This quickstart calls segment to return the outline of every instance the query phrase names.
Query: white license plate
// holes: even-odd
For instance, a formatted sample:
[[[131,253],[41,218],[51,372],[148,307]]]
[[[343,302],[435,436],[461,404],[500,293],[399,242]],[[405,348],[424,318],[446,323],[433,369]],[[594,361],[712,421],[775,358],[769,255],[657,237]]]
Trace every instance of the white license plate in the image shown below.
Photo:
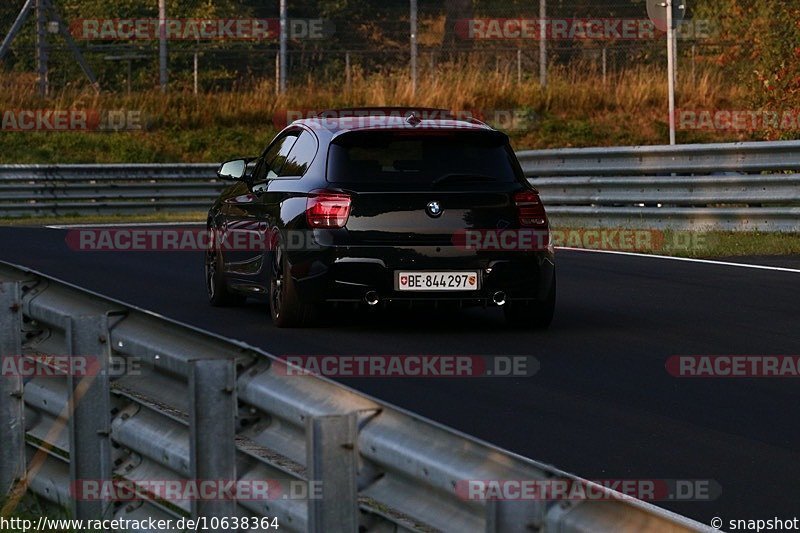
[[[396,286],[398,291],[417,291],[422,292],[445,291],[477,291],[479,288],[479,276],[477,271],[442,272],[440,271],[414,271],[410,272],[396,272]]]

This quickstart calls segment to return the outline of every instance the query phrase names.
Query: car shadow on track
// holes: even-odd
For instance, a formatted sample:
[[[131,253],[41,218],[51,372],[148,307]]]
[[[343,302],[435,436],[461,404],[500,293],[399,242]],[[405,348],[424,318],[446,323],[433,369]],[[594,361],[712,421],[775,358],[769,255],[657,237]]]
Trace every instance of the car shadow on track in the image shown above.
[[[513,329],[507,326],[501,309],[493,308],[468,308],[464,309],[448,308],[424,308],[414,309],[402,308],[370,309],[348,305],[331,306],[320,309],[314,323],[314,328],[360,329],[396,331],[408,329],[434,331],[476,329],[486,330]],[[269,317],[269,306],[261,302],[249,302],[246,307]]]
[[[414,308],[398,307],[382,309],[370,309],[348,305],[341,305],[337,307],[329,307],[320,312],[312,327],[304,328],[299,331],[330,330],[384,332],[390,333],[415,331],[446,334],[450,333],[479,332],[546,335],[565,330],[571,331],[588,326],[602,328],[608,326],[608,320],[594,313],[587,307],[564,309],[557,309],[555,319],[549,330],[544,331],[510,326],[506,323],[502,309],[476,307],[459,309],[455,308]],[[273,327],[269,320],[269,308],[267,303],[252,301],[245,306],[248,312],[258,313],[265,317],[268,327]]]

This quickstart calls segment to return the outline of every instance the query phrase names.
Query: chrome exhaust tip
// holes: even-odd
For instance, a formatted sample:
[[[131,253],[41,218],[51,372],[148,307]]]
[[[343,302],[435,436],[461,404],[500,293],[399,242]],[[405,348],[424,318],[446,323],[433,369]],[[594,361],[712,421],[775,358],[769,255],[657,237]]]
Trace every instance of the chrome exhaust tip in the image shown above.
[[[506,293],[502,291],[495,292],[492,298],[493,302],[498,306],[502,306],[506,304]]]
[[[366,304],[372,307],[376,306],[379,303],[380,299],[376,291],[368,291],[365,295],[364,300]]]

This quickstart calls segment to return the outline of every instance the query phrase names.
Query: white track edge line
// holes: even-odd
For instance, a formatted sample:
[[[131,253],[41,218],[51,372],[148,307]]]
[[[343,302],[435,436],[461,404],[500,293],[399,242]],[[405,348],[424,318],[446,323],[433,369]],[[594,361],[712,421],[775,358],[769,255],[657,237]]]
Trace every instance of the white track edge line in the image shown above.
[[[112,223],[96,224],[53,225],[44,226],[48,229],[69,229],[92,228],[113,228],[117,227],[121,228],[134,227],[158,227],[162,226],[167,227],[190,226],[205,226],[204,222],[165,222],[161,223],[155,222],[149,223],[120,223],[116,224]]]
[[[800,273],[800,269],[796,269],[763,265],[757,265],[745,263],[728,262],[668,256],[608,250],[600,250],[566,247],[556,247],[561,250],[619,255],[659,259],[706,264],[764,270],[796,273]]]

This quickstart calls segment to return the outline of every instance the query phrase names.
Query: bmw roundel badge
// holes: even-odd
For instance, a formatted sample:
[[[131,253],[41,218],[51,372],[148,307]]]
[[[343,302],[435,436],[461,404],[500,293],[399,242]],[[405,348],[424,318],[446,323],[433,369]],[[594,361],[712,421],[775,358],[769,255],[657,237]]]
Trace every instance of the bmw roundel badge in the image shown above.
[[[439,201],[432,201],[427,204],[427,213],[433,218],[437,218],[441,216],[443,212],[443,210]]]

